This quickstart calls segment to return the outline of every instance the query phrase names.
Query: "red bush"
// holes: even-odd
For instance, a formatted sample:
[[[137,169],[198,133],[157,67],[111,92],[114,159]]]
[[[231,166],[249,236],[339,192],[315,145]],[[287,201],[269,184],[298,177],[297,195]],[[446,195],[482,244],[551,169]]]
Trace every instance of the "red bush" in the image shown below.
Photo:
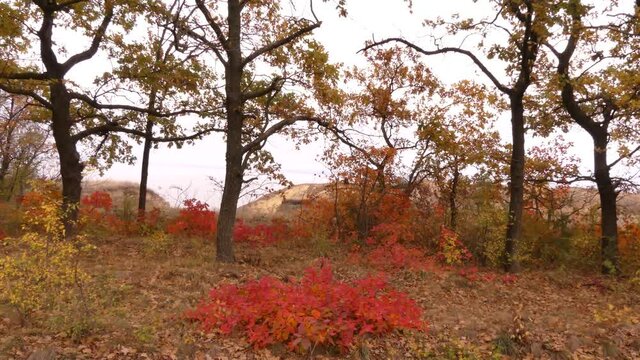
[[[211,237],[215,235],[217,228],[217,214],[213,211],[209,209],[209,205],[194,199],[188,199],[183,202],[184,208],[181,209],[178,217],[167,226],[167,232],[171,234],[183,234],[192,237]]]
[[[112,208],[113,204],[112,199],[109,193],[100,191],[96,191],[87,196],[84,196],[81,201],[81,205],[85,207],[89,211],[93,211],[100,210],[106,212],[110,212]]]
[[[382,277],[368,277],[350,284],[334,280],[330,265],[326,261],[320,269],[308,268],[302,280],[285,283],[269,276],[241,285],[224,285],[211,291],[209,298],[194,310],[187,313],[187,318],[200,322],[206,331],[217,331],[225,335],[239,329],[254,347],[259,348],[276,343],[286,343],[290,350],[306,350],[317,344],[336,344],[343,352],[353,345],[356,338],[365,334],[384,334],[400,328],[426,331],[427,323],[421,320],[422,312],[415,302],[402,293],[390,289]]]
[[[246,225],[242,220],[238,220],[233,231],[233,237],[236,242],[241,243],[248,243],[254,246],[261,246],[272,245],[285,239],[289,232],[289,227],[284,221],[272,220],[271,224],[258,224],[254,226]]]

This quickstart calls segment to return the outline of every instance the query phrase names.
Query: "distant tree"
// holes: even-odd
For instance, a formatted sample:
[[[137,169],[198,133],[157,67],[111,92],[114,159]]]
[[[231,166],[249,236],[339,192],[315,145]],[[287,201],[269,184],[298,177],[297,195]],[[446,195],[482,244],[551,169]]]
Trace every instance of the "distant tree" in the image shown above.
[[[424,187],[424,181],[429,180],[439,185],[440,194],[448,197],[451,212],[450,223],[455,225],[457,188],[463,170],[469,166],[483,162],[483,157],[499,143],[499,136],[490,130],[495,115],[491,110],[500,101],[483,87],[466,80],[447,88],[438,81],[425,64],[419,61],[412,51],[398,47],[373,49],[366,52],[368,67],[355,67],[347,72],[346,79],[353,88],[347,96],[345,121],[340,124],[341,130],[333,129],[334,136],[362,158],[378,173],[376,186],[369,189],[365,186],[360,190],[376,192],[381,195],[392,188],[402,188],[407,196],[412,196],[417,188]],[[333,164],[334,154],[325,155],[329,164]],[[397,183],[387,184],[392,179]]]
[[[29,102],[27,98],[10,94],[0,91],[0,196],[7,201],[20,194],[27,186],[27,182],[41,174],[44,163],[51,160],[53,150],[49,131],[40,123],[42,114],[37,104]]]
[[[323,46],[308,36],[322,24],[317,18],[307,19],[287,14],[283,8],[285,1],[258,1],[232,0],[222,3],[196,0],[194,8],[184,5],[181,18],[176,21],[176,35],[185,34],[207,51],[214,68],[218,67],[224,71],[224,118],[219,128],[225,128],[226,150],[226,170],[216,236],[217,261],[234,262],[232,234],[239,196],[246,181],[245,172],[249,169],[257,169],[261,172],[272,172],[273,156],[263,148],[271,136],[278,133],[287,133],[295,137],[301,133],[290,126],[297,122],[313,122],[320,119],[318,109],[321,105],[337,101],[335,88],[339,73],[337,68],[328,62],[328,56]]]

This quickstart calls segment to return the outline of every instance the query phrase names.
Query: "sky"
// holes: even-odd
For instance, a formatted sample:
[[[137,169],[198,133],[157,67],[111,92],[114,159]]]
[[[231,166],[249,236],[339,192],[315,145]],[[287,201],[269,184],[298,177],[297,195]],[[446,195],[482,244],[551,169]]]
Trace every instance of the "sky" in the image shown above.
[[[342,63],[346,66],[363,64],[363,55],[357,53],[367,40],[391,37],[401,37],[429,47],[428,30],[421,25],[424,18],[433,19],[437,16],[448,17],[457,12],[463,16],[479,16],[490,11],[469,0],[445,1],[414,0],[412,12],[404,0],[348,0],[348,16],[344,18],[339,17],[331,0],[327,3],[315,1],[315,12],[323,23],[313,34],[327,48],[331,61]],[[209,136],[191,145],[186,145],[179,150],[162,145],[151,153],[149,173],[149,187],[161,194],[174,205],[187,198],[193,197],[217,207],[220,200],[220,189],[214,186],[209,177],[223,179],[225,144],[220,136]],[[272,138],[266,148],[272,152],[276,161],[282,164],[282,173],[295,184],[324,182],[327,178],[323,174],[326,168],[318,159],[325,145],[323,140],[296,150],[293,144],[281,138]],[[431,57],[425,60],[444,83],[452,83],[465,77],[482,81],[486,80],[465,57],[453,55]],[[140,175],[139,163],[132,165],[116,164],[104,174],[104,179],[138,182]],[[590,139],[577,131],[567,137],[578,145],[576,152],[589,153]],[[499,123],[499,131],[507,142],[510,136],[508,118],[502,118]],[[310,16],[308,1],[294,1],[297,11]],[[90,180],[100,180],[97,172],[85,176]],[[134,146],[134,154],[142,154],[141,146]]]

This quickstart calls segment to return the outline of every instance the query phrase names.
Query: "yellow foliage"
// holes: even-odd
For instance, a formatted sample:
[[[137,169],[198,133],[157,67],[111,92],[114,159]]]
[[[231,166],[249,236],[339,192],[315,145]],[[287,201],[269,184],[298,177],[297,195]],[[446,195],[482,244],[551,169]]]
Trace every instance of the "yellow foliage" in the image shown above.
[[[30,313],[36,310],[47,308],[57,303],[68,301],[73,294],[75,289],[87,279],[87,275],[78,269],[77,262],[79,254],[90,249],[84,237],[80,236],[72,240],[65,239],[64,228],[60,215],[61,203],[60,198],[52,193],[39,193],[39,201],[33,203],[25,212],[23,227],[24,232],[22,236],[5,240],[3,246],[6,246],[8,255],[0,259],[0,299],[8,302],[13,305],[24,314]]]

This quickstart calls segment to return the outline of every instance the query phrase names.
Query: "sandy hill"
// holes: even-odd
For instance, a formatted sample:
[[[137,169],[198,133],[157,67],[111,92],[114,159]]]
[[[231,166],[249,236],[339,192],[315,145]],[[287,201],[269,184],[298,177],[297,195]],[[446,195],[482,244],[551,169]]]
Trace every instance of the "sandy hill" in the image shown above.
[[[94,180],[83,183],[82,195],[84,196],[96,191],[103,191],[109,193],[113,201],[113,207],[121,209],[125,208],[132,209],[136,209],[138,204],[139,184],[131,182],[107,180]],[[166,209],[170,207],[170,203],[152,189],[147,189],[147,209],[157,208],[162,209]]]
[[[264,220],[276,217],[289,218],[296,215],[301,205],[305,201],[312,200],[320,196],[330,196],[330,189],[328,184],[299,184],[291,187],[279,190],[263,196],[249,203],[238,208],[238,216],[242,218],[256,220]]]

